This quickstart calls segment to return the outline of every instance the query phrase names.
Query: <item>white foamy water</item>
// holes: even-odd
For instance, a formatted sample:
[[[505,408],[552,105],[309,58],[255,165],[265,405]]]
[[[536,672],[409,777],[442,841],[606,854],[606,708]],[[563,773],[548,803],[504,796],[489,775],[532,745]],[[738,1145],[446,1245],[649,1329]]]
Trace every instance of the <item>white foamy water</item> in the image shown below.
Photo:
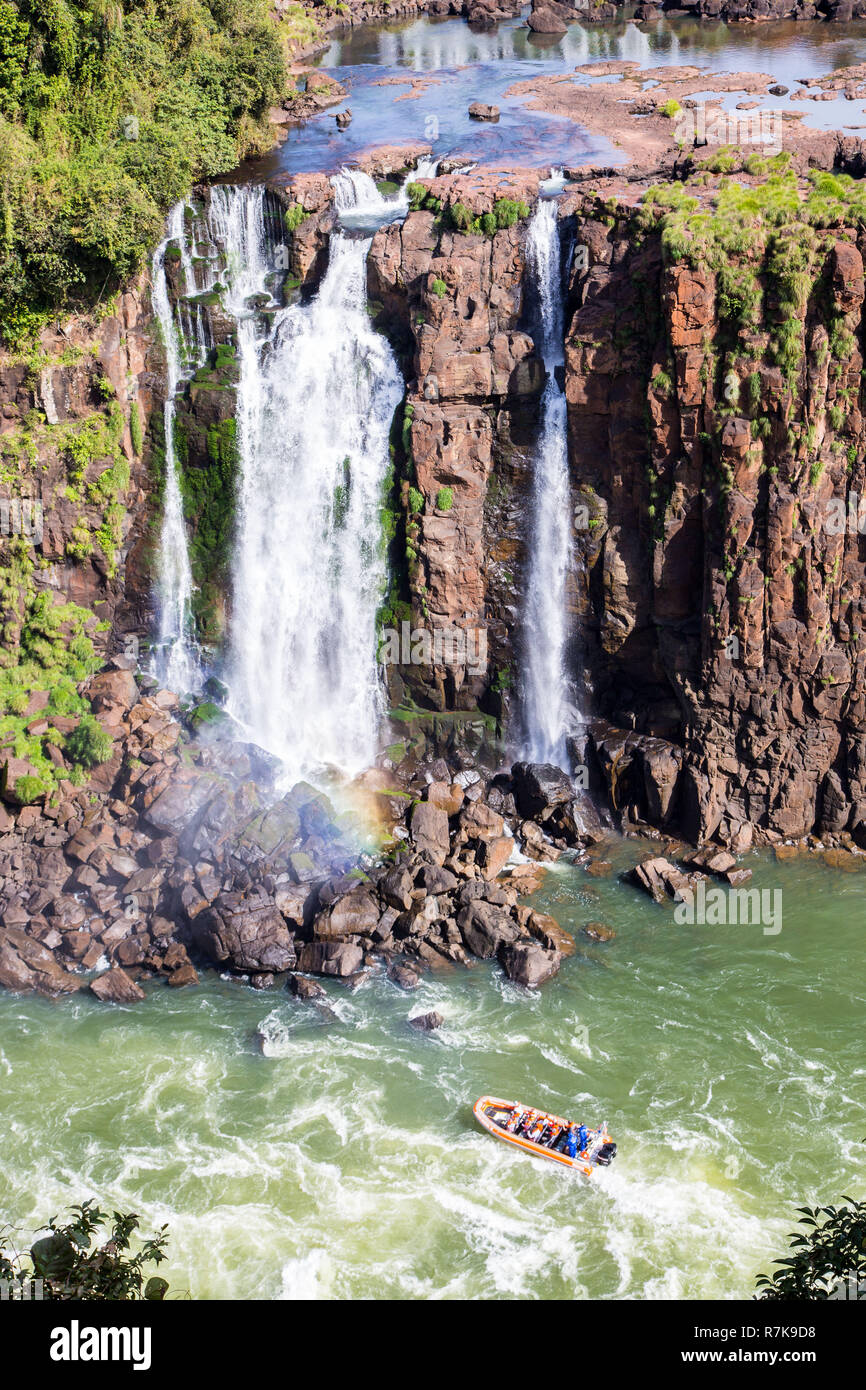
[[[231,712],[260,744],[281,758],[292,776],[329,764],[353,773],[373,758],[381,698],[376,663],[375,614],[387,578],[380,512],[389,459],[389,432],[404,387],[388,342],[371,328],[366,303],[366,260],[371,238],[336,232],[331,236],[329,266],[313,301],[277,310],[265,321],[249,307],[250,296],[263,293],[276,264],[265,216],[266,196],[260,188],[215,188],[210,213],[213,238],[231,249],[227,306],[238,319],[238,433],[240,468],[228,666]],[[369,177],[355,172],[334,179],[341,217],[357,205],[368,221],[377,210],[386,221],[396,204],[381,197]]]
[[[570,686],[566,670],[567,619],[566,581],[571,559],[570,493],[567,450],[567,411],[565,395],[555,375],[564,362],[563,291],[560,264],[560,237],[555,200],[541,200],[531,221],[527,241],[527,263],[538,293],[541,319],[541,350],[548,377],[542,400],[540,437],[535,451],[529,536],[529,567],[524,615],[523,717],[526,756],[535,761],[564,763]]]
[[[66,1205],[94,1195],[106,1206],[141,1212],[144,1231],[169,1223],[169,1283],[198,1297],[291,1299],[472,1298],[747,1298],[757,1273],[783,1252],[799,1206],[857,1196],[862,1185],[862,1114],[866,1081],[859,1057],[861,913],[834,908],[828,871],[753,858],[758,882],[785,874],[784,950],[741,928],[688,928],[617,879],[591,881],[599,900],[589,912],[580,903],[587,881],[577,869],[555,875],[537,902],[577,935],[578,951],[542,991],[528,994],[505,982],[493,964],[427,976],[411,1000],[379,974],[360,992],[326,979],[330,1015],[274,989],[265,995],[206,973],[199,989],[177,991],[149,983],[147,1003],[119,1012],[83,996],[58,1002],[0,994],[0,1051],[4,1096],[4,1218],[27,1232]],[[594,1123],[605,1117],[620,1148],[614,1165],[589,1181],[501,1145],[474,1125],[470,1106],[482,1092],[512,1096]],[[579,924],[592,914],[616,923],[617,937],[604,947],[580,939]],[[407,1019],[435,1007],[446,1019],[438,1034],[418,1034]],[[641,854],[633,845],[614,852],[621,869]],[[851,906],[863,905],[866,886],[856,881]]]
[[[181,267],[189,283],[191,267],[184,226],[185,203],[179,201],[169,213],[165,238],[154,253],[152,269],[153,303],[165,350],[166,376],[163,415],[165,442],[165,472],[162,519],[157,566],[158,637],[153,656],[153,672],[163,684],[179,692],[189,691],[198,684],[200,673],[193,632],[192,581],[174,435],[176,397],[183,375],[183,320],[175,317],[170,299],[165,262],[169,246],[181,247]]]

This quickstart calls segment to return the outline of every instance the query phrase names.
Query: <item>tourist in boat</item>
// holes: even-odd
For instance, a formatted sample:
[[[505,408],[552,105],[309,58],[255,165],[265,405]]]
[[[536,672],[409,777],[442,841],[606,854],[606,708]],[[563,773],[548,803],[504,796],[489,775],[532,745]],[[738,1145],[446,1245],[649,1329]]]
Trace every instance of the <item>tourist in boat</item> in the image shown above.
[[[588,1145],[589,1137],[588,1131],[585,1125],[581,1124],[578,1130],[578,1144],[579,1152],[583,1153],[586,1149]]]
[[[566,1145],[566,1152],[568,1156],[573,1159],[578,1155],[578,1133],[577,1126],[572,1123],[569,1127]]]

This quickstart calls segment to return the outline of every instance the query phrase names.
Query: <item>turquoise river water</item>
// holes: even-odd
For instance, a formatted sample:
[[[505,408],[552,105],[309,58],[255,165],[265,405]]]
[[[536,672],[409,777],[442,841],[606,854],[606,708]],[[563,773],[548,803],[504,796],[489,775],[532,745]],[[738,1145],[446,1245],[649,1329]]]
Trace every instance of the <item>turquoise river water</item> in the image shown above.
[[[130,1009],[109,1008],[86,996],[58,1002],[0,995],[0,1073],[4,1118],[5,1215],[25,1234],[64,1205],[89,1195],[141,1213],[144,1227],[169,1222],[171,1287],[209,1298],[703,1298],[749,1296],[757,1273],[782,1251],[798,1205],[861,1193],[866,1061],[863,1050],[866,873],[847,875],[807,860],[783,865],[752,855],[756,885],[782,891],[782,929],[774,936],[750,926],[684,926],[617,876],[645,850],[625,842],[614,848],[617,877],[591,880],[581,869],[559,865],[535,899],[576,932],[590,919],[614,925],[617,938],[602,947],[580,938],[578,952],[539,994],[521,993],[488,964],[429,976],[413,997],[375,976],[354,993],[329,982],[330,1015],[278,991],[262,994],[211,975],[195,990],[152,986],[146,1003]],[[592,1121],[605,1117],[620,1148],[615,1163],[591,1182],[502,1146],[475,1127],[470,1105],[484,1091],[525,1100]],[[446,1017],[440,1033],[421,1036],[406,1020],[434,1006]]]

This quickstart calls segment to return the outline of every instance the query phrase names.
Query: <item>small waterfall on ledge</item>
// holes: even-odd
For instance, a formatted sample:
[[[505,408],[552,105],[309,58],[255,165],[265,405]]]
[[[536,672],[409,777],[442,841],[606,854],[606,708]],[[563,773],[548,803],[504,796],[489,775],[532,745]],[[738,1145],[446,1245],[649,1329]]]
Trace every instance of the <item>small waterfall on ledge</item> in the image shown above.
[[[263,315],[255,310],[274,262],[259,188],[215,188],[212,195],[211,224],[214,239],[230,250],[228,308],[238,316],[238,438],[241,457],[227,674],[230,712],[248,729],[250,737],[282,759],[293,776],[330,763],[352,773],[373,759],[382,698],[377,670],[375,617],[387,575],[381,520],[382,492],[389,466],[389,435],[394,413],[404,393],[403,379],[387,341],[371,328],[366,299],[366,258],[374,228],[355,236],[337,230],[331,237],[329,266],[314,299]],[[358,208],[365,221],[378,209],[379,222],[389,219],[390,204],[364,176],[339,175],[334,182],[340,212]]]
[[[158,615],[158,637],[152,660],[152,671],[164,685],[181,693],[195,688],[201,681],[194,639],[191,601],[193,589],[174,436],[176,395],[190,356],[195,357],[201,323],[185,321],[183,311],[175,318],[169,293],[166,256],[170,246],[179,245],[186,292],[195,291],[191,259],[185,239],[185,204],[181,201],[172,208],[167,221],[167,234],[155,252],[152,265],[153,304],[165,348],[166,370],[166,389],[163,413],[165,444],[165,480],[157,575]],[[191,330],[194,336],[188,349],[187,333]]]
[[[525,754],[530,760],[564,764],[570,689],[566,668],[568,621],[566,606],[566,583],[571,557],[571,529],[566,400],[555,373],[564,363],[564,318],[557,202],[552,199],[540,201],[530,224],[527,243],[527,261],[537,289],[541,319],[541,349],[548,377],[542,400],[540,436],[535,455],[529,545],[529,570],[524,620],[524,686],[523,709]]]

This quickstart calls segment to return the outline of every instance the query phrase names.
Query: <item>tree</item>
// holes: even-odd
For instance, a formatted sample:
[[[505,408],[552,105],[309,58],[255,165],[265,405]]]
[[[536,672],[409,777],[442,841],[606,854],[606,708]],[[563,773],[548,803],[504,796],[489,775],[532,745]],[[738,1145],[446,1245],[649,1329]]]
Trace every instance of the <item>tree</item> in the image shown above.
[[[17,1253],[6,1234],[0,1232],[0,1278],[23,1286],[36,1278],[43,1280],[43,1297],[52,1300],[163,1300],[168,1289],[167,1281],[157,1275],[145,1279],[144,1266],[151,1264],[158,1265],[166,1259],[167,1227],[163,1227],[134,1254],[130,1254],[131,1239],[140,1224],[138,1215],[113,1212],[111,1218],[91,1200],[72,1207],[73,1218],[64,1222],[53,1216],[45,1228],[49,1233],[33,1243],[28,1255]],[[108,1239],[99,1243],[100,1228],[111,1230]]]
[[[789,1243],[792,1254],[774,1261],[780,1267],[773,1276],[759,1275],[756,1282],[758,1299],[784,1301],[814,1301],[841,1298],[866,1298],[866,1202],[856,1202],[844,1195],[842,1201],[849,1205],[797,1209],[802,1213],[799,1224],[810,1229],[791,1233]]]

